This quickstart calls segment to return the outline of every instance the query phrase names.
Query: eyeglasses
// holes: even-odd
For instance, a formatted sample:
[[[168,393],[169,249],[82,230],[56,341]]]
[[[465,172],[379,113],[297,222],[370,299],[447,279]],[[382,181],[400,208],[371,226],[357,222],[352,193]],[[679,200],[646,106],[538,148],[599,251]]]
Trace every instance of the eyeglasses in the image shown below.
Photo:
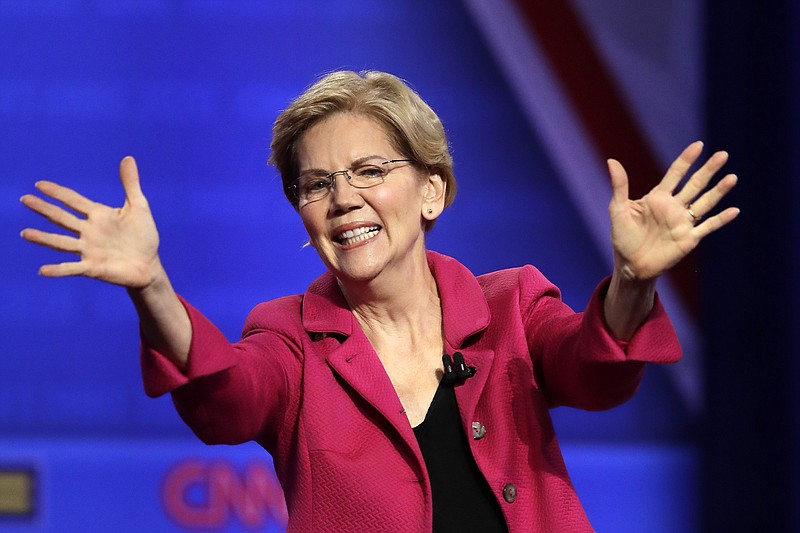
[[[336,176],[340,174],[344,175],[351,186],[360,189],[364,189],[374,187],[383,183],[386,176],[392,171],[400,167],[389,168],[385,165],[404,162],[410,163],[414,161],[407,159],[392,159],[376,164],[360,164],[352,168],[333,172],[324,176],[304,175],[297,178],[289,188],[301,206],[325,198],[330,192],[336,181]]]

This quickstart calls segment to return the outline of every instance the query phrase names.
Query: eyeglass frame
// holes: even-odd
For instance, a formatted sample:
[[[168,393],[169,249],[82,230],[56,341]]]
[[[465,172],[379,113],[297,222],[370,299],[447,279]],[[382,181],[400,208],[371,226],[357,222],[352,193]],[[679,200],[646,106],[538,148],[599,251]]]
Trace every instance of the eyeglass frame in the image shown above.
[[[353,168],[348,168],[332,172],[320,178],[321,180],[330,182],[326,189],[326,193],[316,199],[302,203],[303,206],[322,200],[328,196],[335,185],[336,181],[336,175],[340,174],[344,174],[349,185],[357,189],[367,189],[375,187],[384,183],[386,176],[392,171],[401,167],[389,168],[377,183],[364,186],[357,185],[352,182],[353,177],[349,174],[358,168],[370,166],[377,166],[403,162],[410,163],[416,163],[411,159],[389,159],[376,164],[362,163],[359,167]],[[302,176],[299,176],[286,188],[291,191],[300,208],[299,182]]]

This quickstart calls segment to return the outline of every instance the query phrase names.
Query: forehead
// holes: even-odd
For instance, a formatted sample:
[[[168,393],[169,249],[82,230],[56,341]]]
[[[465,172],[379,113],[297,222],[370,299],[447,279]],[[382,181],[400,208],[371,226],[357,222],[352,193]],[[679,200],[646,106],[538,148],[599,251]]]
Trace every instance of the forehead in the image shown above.
[[[378,155],[387,159],[399,155],[393,146],[385,127],[376,119],[367,115],[350,113],[338,113],[318,122],[302,135],[297,145],[297,160],[300,171],[311,168],[334,168],[345,167],[355,160],[368,155]]]

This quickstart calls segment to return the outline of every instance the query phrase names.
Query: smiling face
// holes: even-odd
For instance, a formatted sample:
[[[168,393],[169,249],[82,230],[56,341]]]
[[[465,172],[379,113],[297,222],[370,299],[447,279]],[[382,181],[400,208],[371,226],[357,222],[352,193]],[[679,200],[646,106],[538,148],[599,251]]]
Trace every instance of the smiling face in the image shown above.
[[[372,188],[360,189],[351,186],[343,173],[337,174],[335,184],[326,197],[299,207],[299,212],[312,244],[327,267],[342,281],[371,281],[384,274],[399,279],[410,274],[420,261],[425,265],[424,222],[435,218],[442,211],[444,186],[439,176],[425,174],[410,163],[399,162],[386,165],[388,173],[383,183]],[[340,112],[312,126],[301,138],[297,146],[297,160],[301,175],[324,175],[365,164],[379,165],[385,161],[406,158],[391,143],[382,125],[370,116]]]

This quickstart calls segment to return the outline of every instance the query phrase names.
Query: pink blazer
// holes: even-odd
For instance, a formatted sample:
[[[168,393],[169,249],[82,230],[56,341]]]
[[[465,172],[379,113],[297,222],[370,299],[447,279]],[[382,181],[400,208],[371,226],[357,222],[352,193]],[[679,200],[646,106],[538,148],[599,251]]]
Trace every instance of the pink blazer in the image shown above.
[[[257,305],[247,318],[241,340],[232,345],[201,313],[185,302],[194,329],[187,375],[180,372],[162,355],[143,344],[141,361],[146,392],[153,397],[170,391],[181,417],[204,442],[233,444],[255,439],[272,455],[289,511],[288,532],[377,531],[412,533],[432,530],[431,490],[423,458],[397,395],[374,350],[346,304],[334,277],[326,272],[301,295],[290,296]],[[561,404],[587,409],[607,409],[627,400],[638,389],[645,362],[670,363],[680,359],[680,348],[671,323],[658,300],[650,316],[628,343],[615,342],[603,323],[602,300],[607,283],[600,284],[584,313],[574,313],[561,301],[559,290],[531,265],[475,277],[456,260],[430,251],[427,256],[440,292],[446,353],[461,352],[477,374],[455,389],[461,420],[477,465],[494,492],[511,532],[539,531],[572,533],[592,530],[568,476],[547,409]]]

